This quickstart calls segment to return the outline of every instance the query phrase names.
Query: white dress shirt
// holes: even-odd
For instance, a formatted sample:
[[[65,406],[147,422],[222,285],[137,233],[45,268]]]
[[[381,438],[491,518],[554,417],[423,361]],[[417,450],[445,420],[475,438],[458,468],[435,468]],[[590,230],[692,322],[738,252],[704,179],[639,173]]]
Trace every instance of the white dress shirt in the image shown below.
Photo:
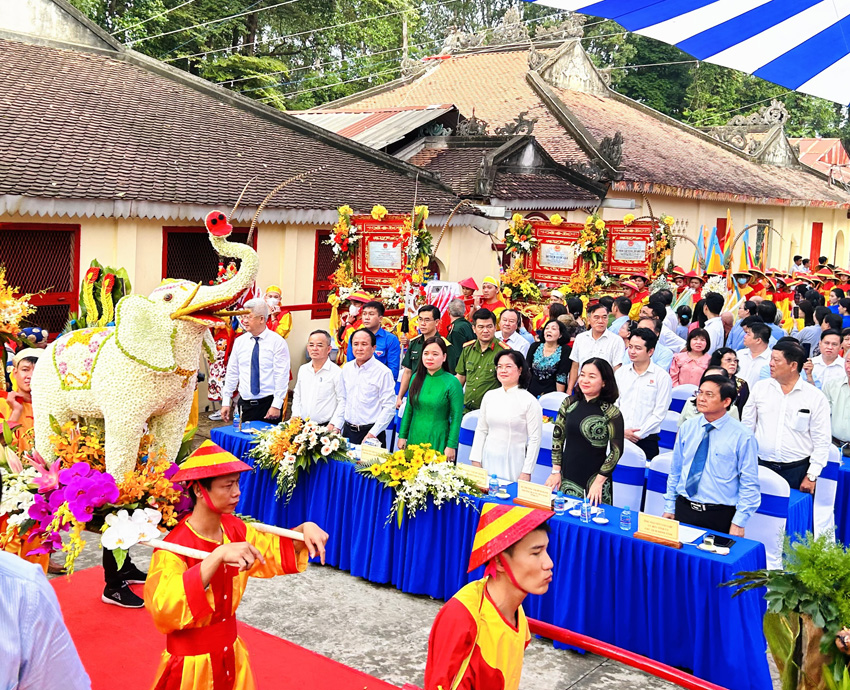
[[[259,335],[260,390],[257,395],[251,393],[251,362],[255,341],[249,331],[236,338],[228,363],[223,392],[223,406],[228,406],[234,393],[238,390],[240,397],[245,400],[258,399],[273,396],[272,407],[281,409],[288,391],[290,368],[290,356],[287,344],[282,336],[267,328]]]
[[[826,383],[835,380],[842,381],[846,379],[846,375],[844,365],[844,359],[839,356],[829,365],[825,362],[822,354],[812,359],[813,365],[812,376],[816,386],[821,390]]]
[[[341,402],[331,423],[340,430],[345,422],[358,426],[373,425],[369,433],[376,436],[386,429],[394,418],[396,397],[392,371],[373,356],[362,365],[358,365],[355,359],[349,362],[342,368]]]
[[[725,330],[720,316],[709,318],[705,324],[705,329],[708,333],[710,337],[710,345],[707,351],[710,355],[716,350],[724,346],[725,336]]]
[[[685,348],[686,340],[682,338],[676,333],[674,329],[672,330],[665,325],[662,325],[661,332],[658,339],[659,343],[670,349],[673,354],[680,352]]]
[[[295,385],[293,397],[292,415],[323,423],[328,422],[339,417],[342,398],[342,370],[328,358],[318,371],[314,371],[313,362],[309,361],[300,367]]]
[[[500,479],[515,483],[521,473],[531,474],[537,461],[542,435],[542,409],[538,400],[528,391],[516,386],[506,390],[502,387],[487,392],[483,397],[469,461],[479,462],[489,475],[495,473]]]
[[[576,336],[570,355],[571,360],[578,363],[579,367],[587,360],[593,357],[599,357],[609,362],[613,368],[620,365],[623,352],[625,348],[622,338],[606,329],[599,338],[595,339],[592,330],[585,331]]]
[[[527,340],[516,331],[508,338],[504,339],[500,331],[496,335],[496,339],[505,343],[512,349],[519,351],[525,358],[527,355],[530,344]]]
[[[643,374],[638,374],[634,368],[634,364],[631,362],[616,371],[615,376],[619,394],[617,404],[623,416],[625,429],[637,429],[636,435],[641,440],[650,435],[659,433],[663,421],[669,409],[672,396],[672,381],[668,373],[651,361]]]
[[[744,348],[737,351],[739,365],[737,376],[742,379],[746,380],[750,389],[762,378],[762,373],[765,366],[769,366],[772,350],[768,347],[763,352],[758,355],[754,356],[749,348]]]
[[[676,330],[679,325],[678,315],[676,313],[670,306],[668,306],[664,320],[662,325],[666,327],[670,330],[676,335]],[[684,341],[683,346],[684,348]]]
[[[799,377],[790,392],[785,394],[780,385],[773,377],[757,382],[751,389],[750,396],[744,408],[742,422],[754,432],[759,446],[759,459],[779,463],[800,461],[807,457],[811,458],[809,473],[818,476],[827,463],[831,441],[830,410],[826,395]]]

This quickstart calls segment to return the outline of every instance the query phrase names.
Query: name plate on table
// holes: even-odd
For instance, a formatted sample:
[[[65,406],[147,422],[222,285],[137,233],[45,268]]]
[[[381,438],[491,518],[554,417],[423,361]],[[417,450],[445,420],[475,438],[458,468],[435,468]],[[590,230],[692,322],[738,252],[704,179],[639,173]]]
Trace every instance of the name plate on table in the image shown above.
[[[488,488],[489,480],[488,474],[484,468],[465,464],[457,464],[456,466],[459,473],[463,475],[467,479],[471,481],[480,489],[486,492]]]
[[[682,547],[679,537],[679,521],[668,519],[643,513],[638,513],[638,529],[634,536],[636,538],[677,548]]]
[[[360,464],[369,465],[376,463],[383,463],[388,452],[387,450],[380,446],[375,446],[368,444],[360,444]]]
[[[548,510],[552,510],[552,492],[551,488],[547,486],[526,481],[517,481],[517,496],[514,503],[528,507],[537,508]]]

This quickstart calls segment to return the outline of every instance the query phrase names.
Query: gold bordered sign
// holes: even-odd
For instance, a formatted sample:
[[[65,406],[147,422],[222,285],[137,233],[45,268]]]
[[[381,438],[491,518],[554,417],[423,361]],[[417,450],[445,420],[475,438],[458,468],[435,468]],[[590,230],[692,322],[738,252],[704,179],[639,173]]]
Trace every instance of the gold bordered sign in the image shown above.
[[[457,470],[466,478],[473,482],[481,490],[487,492],[489,480],[486,470],[482,467],[478,467],[465,464],[457,464]]]
[[[381,463],[383,462],[388,451],[380,446],[374,446],[366,444],[362,444],[360,447],[360,464],[372,464],[376,462]]]
[[[517,482],[517,496],[513,503],[530,507],[551,510],[552,506],[552,492],[551,488],[543,485],[521,480]]]
[[[682,544],[679,540],[679,521],[668,519],[643,513],[638,513],[638,530],[634,533],[634,537],[640,539],[673,547],[674,548],[681,548]]]

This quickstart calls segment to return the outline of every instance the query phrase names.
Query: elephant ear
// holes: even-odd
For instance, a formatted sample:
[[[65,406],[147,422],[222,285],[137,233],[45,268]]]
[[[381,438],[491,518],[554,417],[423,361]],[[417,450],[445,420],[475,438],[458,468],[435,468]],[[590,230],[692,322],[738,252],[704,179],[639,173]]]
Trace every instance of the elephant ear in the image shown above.
[[[216,346],[213,334],[211,333],[210,329],[204,330],[203,341],[203,350],[209,364],[213,364],[216,359]]]
[[[175,355],[175,345],[176,325],[162,305],[140,295],[130,295],[120,300],[117,307],[115,336],[118,347],[129,358],[154,370],[170,372],[176,368]]]

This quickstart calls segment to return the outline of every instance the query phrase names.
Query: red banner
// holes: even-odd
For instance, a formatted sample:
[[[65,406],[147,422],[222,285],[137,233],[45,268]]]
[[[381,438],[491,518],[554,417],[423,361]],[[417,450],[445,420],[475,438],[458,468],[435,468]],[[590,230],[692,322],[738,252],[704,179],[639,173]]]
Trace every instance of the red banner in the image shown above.
[[[404,254],[401,232],[406,215],[388,215],[379,221],[369,216],[352,216],[352,222],[357,228],[360,236],[354,260],[354,272],[364,288],[377,288],[389,285],[404,268],[406,261]]]
[[[608,247],[605,260],[607,273],[613,274],[629,273],[648,270],[650,262],[652,230],[650,223],[636,223],[626,226],[620,221],[605,221],[608,235]]]
[[[555,226],[548,222],[531,220],[531,224],[538,242],[537,247],[529,254],[528,268],[533,280],[542,286],[551,287],[557,287],[567,282],[580,263],[576,258],[575,244],[583,226],[576,223],[565,223]]]

